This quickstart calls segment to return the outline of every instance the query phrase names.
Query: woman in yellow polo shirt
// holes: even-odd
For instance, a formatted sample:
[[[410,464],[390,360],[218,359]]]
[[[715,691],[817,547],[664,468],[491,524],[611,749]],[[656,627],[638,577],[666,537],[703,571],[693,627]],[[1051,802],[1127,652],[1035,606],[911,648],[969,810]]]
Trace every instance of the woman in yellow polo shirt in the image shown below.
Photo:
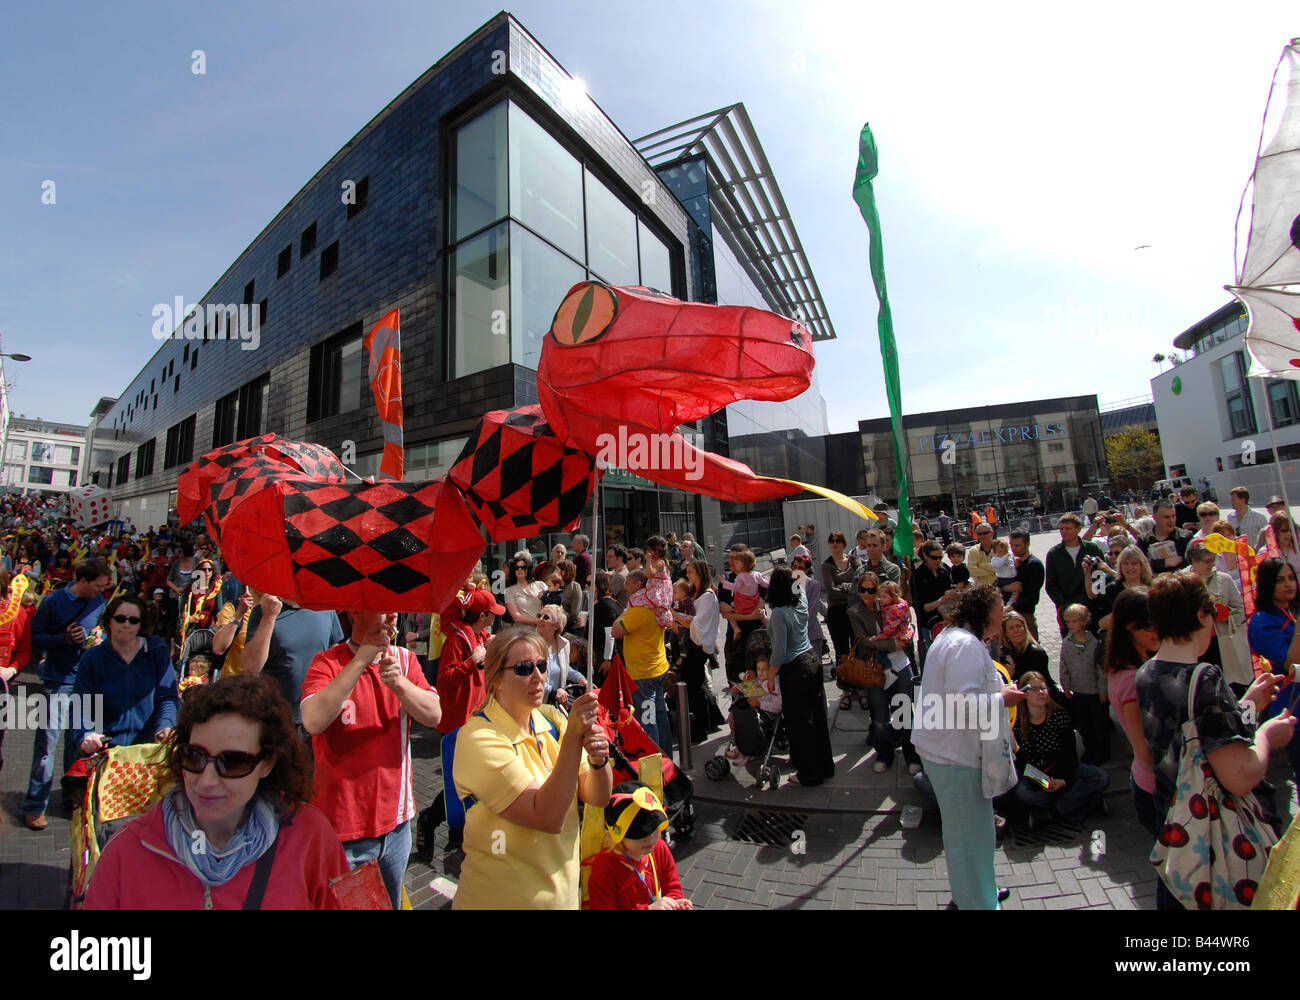
[[[574,701],[567,719],[555,708],[544,705],[547,645],[533,628],[511,627],[496,635],[487,646],[484,673],[486,701],[458,733],[452,773],[459,796],[475,800],[467,809],[464,837],[465,858],[453,909],[578,909],[580,902],[580,862],[577,799],[604,808],[612,789],[606,734],[596,721],[597,701],[593,691]]]

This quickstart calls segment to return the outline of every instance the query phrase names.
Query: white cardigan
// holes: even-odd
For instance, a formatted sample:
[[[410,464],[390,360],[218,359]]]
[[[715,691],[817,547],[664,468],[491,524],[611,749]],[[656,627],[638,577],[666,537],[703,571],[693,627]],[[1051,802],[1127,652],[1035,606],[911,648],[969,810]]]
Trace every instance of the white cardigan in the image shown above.
[[[695,612],[690,628],[691,639],[704,650],[706,654],[713,655],[716,651],[716,645],[719,629],[719,605],[716,592],[709,590],[694,600]]]

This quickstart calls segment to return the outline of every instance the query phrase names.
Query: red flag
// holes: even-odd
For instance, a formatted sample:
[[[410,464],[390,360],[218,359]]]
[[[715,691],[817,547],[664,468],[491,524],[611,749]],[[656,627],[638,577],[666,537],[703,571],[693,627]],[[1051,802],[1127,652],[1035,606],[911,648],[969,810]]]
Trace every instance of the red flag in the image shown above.
[[[364,339],[363,344],[369,356],[369,381],[376,400],[379,417],[383,425],[385,445],[380,465],[380,476],[400,480],[404,474],[403,419],[401,376],[400,325],[400,310],[394,309],[382,318]]]

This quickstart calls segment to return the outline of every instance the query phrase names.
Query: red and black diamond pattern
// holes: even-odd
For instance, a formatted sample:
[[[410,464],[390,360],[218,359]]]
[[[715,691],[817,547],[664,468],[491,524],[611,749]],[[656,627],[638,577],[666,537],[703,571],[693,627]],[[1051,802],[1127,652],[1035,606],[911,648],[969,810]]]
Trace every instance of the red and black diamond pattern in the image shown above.
[[[575,527],[594,488],[597,474],[594,456],[565,446],[549,427],[539,406],[531,405],[512,410],[499,410],[486,413],[447,477],[464,492],[465,499],[493,541],[507,541]]]
[[[214,536],[219,536],[220,522],[232,503],[272,478],[287,475],[325,482],[346,482],[347,473],[332,452],[320,445],[293,441],[273,433],[232,443],[205,453],[180,476],[178,484],[178,514],[184,524],[203,516]],[[254,480],[238,487],[239,479]]]
[[[223,551],[238,580],[313,609],[365,609],[395,611],[432,611],[447,607],[483,552],[483,539],[456,487],[442,479],[417,483],[395,481],[328,483],[300,478],[281,478],[254,486],[225,513]]]

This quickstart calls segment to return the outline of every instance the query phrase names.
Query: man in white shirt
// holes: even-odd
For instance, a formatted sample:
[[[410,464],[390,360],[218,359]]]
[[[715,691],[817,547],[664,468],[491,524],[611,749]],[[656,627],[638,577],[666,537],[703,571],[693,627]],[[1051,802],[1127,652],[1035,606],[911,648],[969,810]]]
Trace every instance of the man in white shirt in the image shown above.
[[[1268,519],[1266,515],[1249,507],[1250,493],[1245,486],[1236,486],[1229,492],[1233,509],[1227,513],[1226,518],[1233,527],[1238,536],[1244,535],[1249,539],[1255,539],[1268,524]]]
[[[802,544],[802,540],[800,535],[797,533],[791,535],[789,539],[789,551],[787,555],[787,559],[792,562],[795,557],[800,555],[808,557],[811,561],[811,555],[807,547]]]

